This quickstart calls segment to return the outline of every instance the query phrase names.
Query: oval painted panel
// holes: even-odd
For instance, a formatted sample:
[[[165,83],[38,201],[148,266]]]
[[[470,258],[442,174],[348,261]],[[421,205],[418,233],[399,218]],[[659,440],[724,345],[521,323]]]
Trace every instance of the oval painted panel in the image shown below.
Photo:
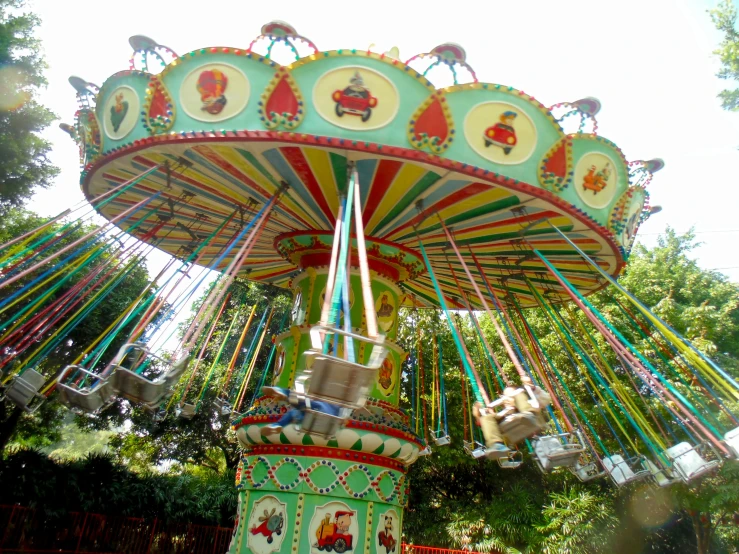
[[[377,381],[380,391],[386,396],[391,396],[394,392],[396,377],[395,364],[393,358],[388,355],[383,362],[377,374]]]
[[[378,326],[386,333],[390,331],[394,326],[396,311],[395,304],[395,300],[389,292],[383,292],[376,298],[375,307]]]
[[[502,102],[485,102],[477,105],[470,110],[465,119],[464,128],[466,138],[471,147],[481,156],[495,163],[512,165],[524,162],[532,155],[537,143],[537,132],[534,123],[522,109],[514,105]]]
[[[134,89],[128,86],[120,86],[114,90],[108,98],[103,111],[103,125],[106,136],[114,140],[120,140],[129,134],[134,128],[138,120],[140,109],[140,104],[138,95]]]
[[[609,157],[601,153],[592,152],[585,155],[577,162],[573,181],[578,195],[588,207],[599,209],[608,206],[613,199],[617,191],[618,177],[616,171],[616,163]]]
[[[348,66],[329,71],[319,78],[313,90],[313,103],[318,113],[329,122],[339,127],[352,130],[370,130],[380,128],[390,123],[398,112],[400,100],[398,90],[390,80],[378,72],[361,66]]]
[[[635,237],[637,231],[640,224],[641,215],[646,199],[646,193],[642,190],[636,190],[627,205],[623,221],[624,225],[619,236],[620,241],[626,251],[629,250]]]
[[[200,66],[187,75],[183,81],[180,92],[180,104],[185,113],[194,119],[206,122],[215,122],[227,120],[241,113],[248,103],[250,92],[250,84],[245,74],[237,68],[228,64],[214,63]]]

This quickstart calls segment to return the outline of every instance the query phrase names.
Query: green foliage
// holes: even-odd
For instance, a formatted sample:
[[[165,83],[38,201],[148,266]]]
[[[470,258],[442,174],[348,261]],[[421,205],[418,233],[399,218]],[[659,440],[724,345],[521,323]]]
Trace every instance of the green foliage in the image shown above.
[[[73,511],[85,511],[104,514],[151,518],[155,517],[165,521],[185,521],[200,524],[231,526],[236,512],[236,496],[233,492],[234,473],[229,471],[221,475],[211,472],[207,475],[187,473],[179,474],[135,473],[116,463],[110,455],[101,454],[89,455],[79,460],[56,462],[35,450],[15,450],[0,462],[0,504],[18,504],[39,508],[47,515],[62,514]]]
[[[33,36],[40,22],[33,13],[21,13],[26,4],[25,0],[0,0],[0,185],[0,215],[11,206],[17,206],[30,197],[36,187],[48,187],[58,171],[46,157],[52,145],[37,134],[56,119],[56,115],[37,103],[35,98],[39,89],[47,84],[43,75],[46,65],[41,55],[40,41]]]
[[[724,35],[718,49],[714,51],[721,61],[721,68],[717,75],[719,78],[736,82],[739,78],[739,34],[736,29],[737,10],[732,0],[723,0],[717,8],[709,11],[714,24],[719,31]],[[735,111],[739,109],[739,88],[724,89],[719,95],[724,109]]]
[[[613,551],[610,544],[610,538],[614,535],[618,521],[613,514],[613,504],[607,495],[599,494],[592,490],[585,490],[581,487],[574,487],[550,494],[551,502],[545,506],[542,514],[546,522],[536,528],[542,536],[535,544],[529,547],[528,551],[544,554],[577,554],[586,552],[590,554],[609,553]]]

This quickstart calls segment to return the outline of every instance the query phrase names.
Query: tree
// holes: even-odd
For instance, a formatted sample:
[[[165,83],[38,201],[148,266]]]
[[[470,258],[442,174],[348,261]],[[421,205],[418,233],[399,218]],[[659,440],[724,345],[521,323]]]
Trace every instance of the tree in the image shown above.
[[[149,279],[145,264],[139,264],[106,296],[104,301],[85,317],[84,323],[64,335],[65,340],[52,350],[38,363],[44,375],[53,376],[70,363],[81,353],[105,330],[148,285]],[[0,453],[4,450],[9,441],[13,440],[21,444],[37,447],[47,446],[59,439],[59,428],[67,411],[56,402],[46,402],[35,414],[27,414],[4,399],[0,403]],[[0,221],[0,244],[36,228],[45,221],[30,211],[13,208]],[[57,290],[48,302],[52,302],[63,295],[71,287],[101,263],[108,259],[109,254],[104,254],[70,281]],[[130,328],[129,324],[110,345],[101,361],[106,363],[122,344]],[[83,236],[91,228],[83,225],[72,232],[53,247],[58,249]],[[0,290],[0,300],[8,297],[21,288],[34,274]],[[5,324],[12,320],[7,313],[0,318]],[[62,325],[61,320],[47,332],[51,333]],[[61,224],[56,224],[49,232],[60,229]],[[22,308],[25,304],[20,303],[14,310]],[[31,302],[30,298],[23,302]]]
[[[713,22],[717,29],[725,35],[718,48],[714,52],[721,60],[721,68],[717,75],[721,79],[735,81],[739,80],[739,34],[736,29],[737,10],[731,0],[723,0],[718,7],[709,11]],[[735,111],[739,109],[739,88],[724,89],[719,95],[723,107],[728,110]]]
[[[46,157],[52,146],[37,134],[56,119],[55,115],[36,101],[38,90],[47,84],[43,72],[47,67],[41,55],[41,45],[34,33],[40,22],[34,14],[20,12],[25,6],[25,0],[0,0],[0,216],[11,206],[20,206],[23,200],[28,199],[36,187],[48,187],[59,172]]]

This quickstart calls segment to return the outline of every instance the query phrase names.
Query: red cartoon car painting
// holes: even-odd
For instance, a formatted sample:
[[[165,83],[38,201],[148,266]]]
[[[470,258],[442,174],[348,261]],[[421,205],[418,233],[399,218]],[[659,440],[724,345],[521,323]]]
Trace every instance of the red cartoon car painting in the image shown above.
[[[336,103],[335,110],[336,115],[341,117],[345,114],[355,115],[360,116],[362,121],[365,122],[369,120],[372,114],[372,108],[376,107],[377,103],[377,99],[371,95],[369,90],[365,88],[363,80],[358,71],[350,80],[350,85],[342,90],[338,90],[333,93],[332,98]]]
[[[517,117],[517,113],[512,111],[506,111],[500,117],[500,122],[486,129],[483,135],[484,142],[486,147],[493,145],[501,147],[505,155],[509,154],[517,143],[517,139],[515,130],[513,126],[513,120]]]

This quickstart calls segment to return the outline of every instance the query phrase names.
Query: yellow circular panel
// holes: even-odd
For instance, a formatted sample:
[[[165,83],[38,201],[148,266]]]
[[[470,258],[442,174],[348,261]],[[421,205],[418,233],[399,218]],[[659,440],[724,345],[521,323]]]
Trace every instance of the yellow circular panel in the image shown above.
[[[399,94],[394,84],[380,73],[364,67],[350,66],[329,71],[319,78],[313,90],[313,100],[315,108],[322,117],[336,126],[353,130],[369,130],[383,127],[393,120],[399,108]]]
[[[465,136],[471,147],[481,156],[495,163],[512,165],[524,162],[531,156],[536,146],[537,136],[535,125],[522,109],[511,104],[500,102],[488,102],[479,104],[470,110],[465,120],[464,126]]]
[[[241,113],[248,103],[250,91],[250,84],[244,73],[235,67],[227,64],[215,63],[202,65],[187,75],[183,81],[180,91],[180,101],[182,109],[193,119],[206,122],[216,122],[229,119]]]
[[[588,153],[577,162],[573,183],[580,198],[590,207],[598,209],[606,207],[613,199],[617,191],[617,183],[616,164],[612,159],[602,153]]]
[[[140,111],[140,105],[138,96],[135,90],[128,86],[121,86],[114,90],[108,99],[103,111],[103,125],[106,136],[114,140],[120,140],[129,134],[135,126],[138,120],[138,115]]]

